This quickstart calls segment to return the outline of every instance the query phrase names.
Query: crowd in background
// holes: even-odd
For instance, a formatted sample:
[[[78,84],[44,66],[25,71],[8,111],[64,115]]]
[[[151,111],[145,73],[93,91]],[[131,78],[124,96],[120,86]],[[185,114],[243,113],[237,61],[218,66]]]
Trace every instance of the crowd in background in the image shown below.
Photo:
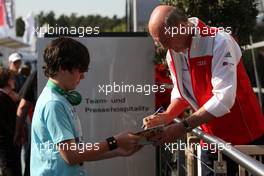
[[[0,66],[0,132],[0,176],[18,176],[22,175],[26,176],[30,175],[29,169],[30,155],[30,128],[31,118],[27,118],[32,116],[33,110],[37,95],[37,80],[36,71],[32,72],[30,63],[23,63],[23,56],[18,53],[12,53],[8,58],[8,68]]]

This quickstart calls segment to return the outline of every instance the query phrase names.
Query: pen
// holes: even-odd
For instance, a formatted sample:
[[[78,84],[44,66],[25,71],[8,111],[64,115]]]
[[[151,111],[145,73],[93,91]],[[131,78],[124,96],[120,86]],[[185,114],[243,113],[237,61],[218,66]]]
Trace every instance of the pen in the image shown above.
[[[159,113],[164,112],[164,110],[162,106],[158,108],[153,115],[157,115]],[[145,127],[144,123],[141,128],[144,128]]]

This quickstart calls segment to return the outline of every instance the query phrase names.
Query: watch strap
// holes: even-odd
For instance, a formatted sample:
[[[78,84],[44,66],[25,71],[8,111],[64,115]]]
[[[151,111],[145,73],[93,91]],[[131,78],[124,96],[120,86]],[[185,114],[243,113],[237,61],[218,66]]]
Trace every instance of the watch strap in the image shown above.
[[[191,126],[189,124],[186,119],[185,119],[181,121],[183,124],[186,132],[191,132],[192,130]]]
[[[119,147],[117,145],[117,141],[114,137],[110,137],[106,139],[108,146],[110,151],[115,149]]]

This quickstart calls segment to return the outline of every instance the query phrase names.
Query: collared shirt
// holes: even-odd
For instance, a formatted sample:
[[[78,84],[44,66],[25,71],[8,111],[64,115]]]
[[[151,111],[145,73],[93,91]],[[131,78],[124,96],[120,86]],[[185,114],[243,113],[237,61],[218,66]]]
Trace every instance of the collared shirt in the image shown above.
[[[37,176],[41,175],[50,176],[77,176],[85,175],[85,171],[78,165],[68,165],[65,161],[61,156],[57,147],[57,144],[66,140],[75,139],[76,143],[81,140],[81,129],[78,117],[73,108],[67,100],[67,99],[50,87],[46,86],[43,90],[37,101],[33,118],[32,124],[31,145],[31,175],[35,175]]]

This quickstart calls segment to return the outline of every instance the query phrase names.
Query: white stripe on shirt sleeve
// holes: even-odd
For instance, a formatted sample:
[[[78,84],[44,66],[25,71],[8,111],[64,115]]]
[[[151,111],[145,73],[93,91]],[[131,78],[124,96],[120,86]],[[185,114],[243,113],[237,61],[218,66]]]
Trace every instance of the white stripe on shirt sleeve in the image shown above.
[[[181,99],[181,96],[177,87],[177,86],[174,85],[174,86],[171,93],[171,101],[179,98]]]
[[[213,95],[204,105],[205,110],[216,117],[220,117],[230,112],[230,110],[234,104],[236,96],[237,82],[237,65],[239,62],[242,55],[240,49],[238,45],[232,37],[228,34],[224,32],[218,32],[215,38],[213,53],[212,66],[212,77],[211,82],[213,87],[212,91]]]
[[[177,86],[177,81],[175,76],[173,72],[170,67],[171,67],[170,62],[171,60],[172,62],[173,58],[171,58],[171,56],[169,52],[169,49],[166,56],[167,63],[169,67],[170,69],[169,69],[170,71],[171,78],[173,82],[173,88],[171,92],[171,101],[178,98],[181,98],[181,96]]]

